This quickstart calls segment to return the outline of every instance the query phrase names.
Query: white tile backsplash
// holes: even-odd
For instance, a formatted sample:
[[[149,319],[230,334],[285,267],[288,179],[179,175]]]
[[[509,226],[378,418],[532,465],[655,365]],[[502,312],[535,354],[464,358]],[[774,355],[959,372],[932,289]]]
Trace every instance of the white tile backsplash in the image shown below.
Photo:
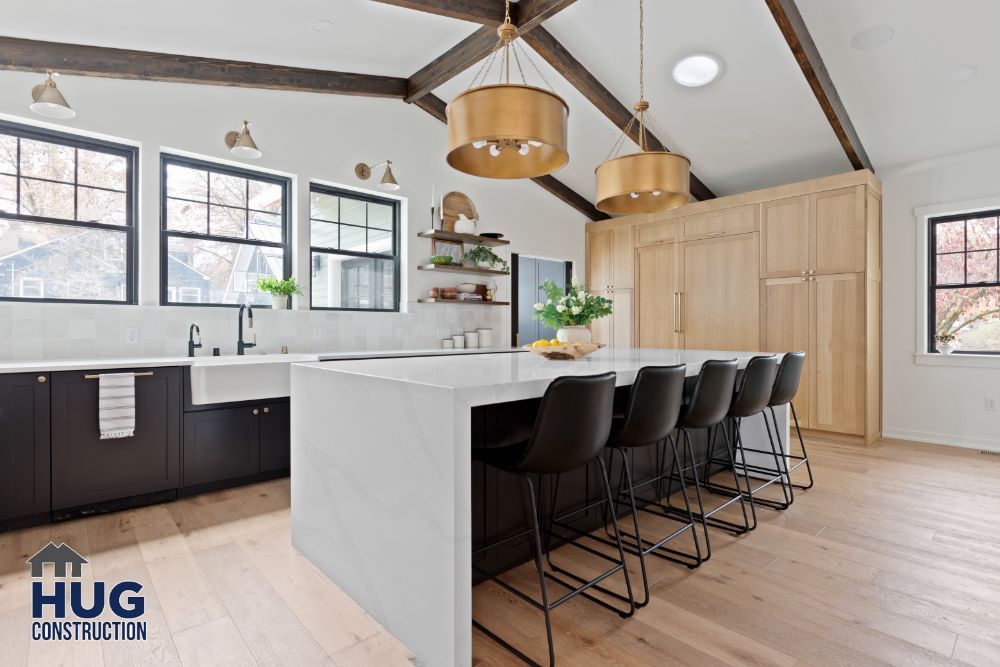
[[[101,358],[143,356],[184,356],[187,350],[188,329],[191,323],[197,323],[201,330],[203,346],[198,355],[211,355],[213,347],[219,347],[222,354],[235,354],[237,334],[237,310],[229,308],[14,303],[0,305],[0,362],[74,358]],[[284,345],[292,352],[354,351],[434,348],[439,346],[442,338],[483,327],[493,328],[496,346],[509,344],[507,308],[411,303],[407,313],[372,313],[255,309],[255,328],[245,330],[246,340],[256,333],[258,346],[254,352],[278,353]],[[139,343],[127,343],[127,327],[139,327]],[[314,329],[319,329],[319,339],[314,338]]]

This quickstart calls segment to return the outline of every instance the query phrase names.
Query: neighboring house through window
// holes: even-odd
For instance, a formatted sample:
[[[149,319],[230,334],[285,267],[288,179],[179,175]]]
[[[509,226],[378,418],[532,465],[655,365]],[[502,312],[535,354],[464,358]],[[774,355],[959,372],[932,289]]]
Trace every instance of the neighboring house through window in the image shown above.
[[[287,278],[291,273],[289,192],[290,179],[173,155],[162,155],[161,163],[161,303],[168,304],[232,305],[245,304],[270,305],[269,295],[258,293],[256,279],[265,276]]]
[[[935,335],[954,334],[956,352],[1000,353],[1000,209],[965,214],[929,218],[928,350],[936,350]]]
[[[97,303],[135,303],[136,148],[59,132],[0,121],[0,299],[13,300],[92,302]]]
[[[317,309],[380,311],[398,311],[400,282],[399,231],[399,201],[313,183],[310,188],[311,308]]]

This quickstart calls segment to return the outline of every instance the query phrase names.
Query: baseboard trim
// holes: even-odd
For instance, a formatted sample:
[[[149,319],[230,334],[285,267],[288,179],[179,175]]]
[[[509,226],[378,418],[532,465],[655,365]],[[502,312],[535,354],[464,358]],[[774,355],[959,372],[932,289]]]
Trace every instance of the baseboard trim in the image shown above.
[[[970,436],[959,436],[948,434],[902,429],[892,429],[884,428],[882,434],[883,438],[899,439],[930,444],[942,445],[973,449],[1000,450],[1000,440]]]

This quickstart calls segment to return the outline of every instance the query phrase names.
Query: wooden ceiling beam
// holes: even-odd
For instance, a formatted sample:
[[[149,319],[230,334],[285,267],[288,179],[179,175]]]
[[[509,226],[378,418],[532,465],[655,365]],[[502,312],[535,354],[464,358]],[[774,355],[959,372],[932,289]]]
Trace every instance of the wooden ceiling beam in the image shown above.
[[[854,169],[874,169],[871,162],[852,123],[814,41],[796,5],[794,0],[765,0],[790,49]]]
[[[600,211],[588,200],[551,175],[530,179],[570,206],[574,208],[591,220],[596,221],[608,219],[608,215]],[[440,98],[433,94],[428,94],[413,103],[443,123],[447,123],[445,112],[446,103]]]
[[[413,102],[474,65],[487,56],[499,40],[495,27],[503,20],[502,13],[499,21],[487,22],[480,28],[424,67],[409,77],[407,81],[408,90],[405,98],[406,102]],[[511,6],[512,19],[515,24],[522,27],[519,34],[527,34],[544,20],[572,4],[575,0],[523,0]],[[401,0],[407,4],[408,0]],[[391,4],[397,4],[395,0]]]
[[[366,96],[403,99],[408,85],[403,78],[293,67],[132,50],[40,41],[0,36],[0,69],[17,71],[40,72],[50,69],[66,75],[86,76],[292,91]]]
[[[627,124],[633,113],[631,109],[625,106],[550,33],[541,26],[524,36],[525,42],[565,78],[617,127],[622,128]],[[693,172],[690,177],[690,193],[698,200],[712,199],[716,196]],[[647,144],[650,149],[656,151],[665,151],[670,150],[656,137],[647,129]],[[638,146],[639,140],[639,128],[634,124],[629,136]]]

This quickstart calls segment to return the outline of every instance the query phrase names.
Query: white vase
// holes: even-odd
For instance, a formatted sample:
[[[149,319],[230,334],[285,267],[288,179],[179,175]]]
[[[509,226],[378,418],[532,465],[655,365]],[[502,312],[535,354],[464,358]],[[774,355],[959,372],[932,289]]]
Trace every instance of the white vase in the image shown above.
[[[937,343],[937,351],[942,354],[947,355],[951,354],[955,348],[952,343]]]
[[[454,225],[454,230],[456,233],[473,235],[476,233],[476,221],[463,217],[465,216],[459,213],[459,218]]]
[[[289,297],[285,295],[280,295],[272,294],[271,296],[272,308],[275,310],[286,309],[288,305],[288,301]]]
[[[492,262],[486,261],[485,262],[479,261],[481,262],[477,262],[477,264],[478,268],[485,269],[491,269],[494,267],[493,266]]]
[[[558,330],[556,336],[559,342],[566,344],[571,343],[590,344],[592,340],[591,330],[584,326],[566,326]]]

